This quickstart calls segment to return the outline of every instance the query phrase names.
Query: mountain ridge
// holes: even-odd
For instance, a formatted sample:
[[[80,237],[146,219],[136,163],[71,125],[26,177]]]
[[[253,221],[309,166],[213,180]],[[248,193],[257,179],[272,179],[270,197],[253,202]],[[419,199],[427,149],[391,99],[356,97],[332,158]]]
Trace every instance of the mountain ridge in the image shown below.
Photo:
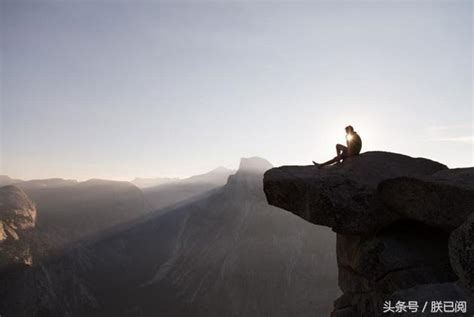
[[[157,316],[220,316],[224,315],[245,316],[258,314],[276,316],[325,314],[329,312],[328,299],[339,293],[335,287],[334,234],[325,229],[315,229],[301,220],[266,204],[263,190],[262,173],[237,172],[227,183],[210,194],[162,214],[157,214],[143,221],[75,247],[64,254],[25,271],[13,272],[7,281],[0,278],[0,311],[15,316],[34,316],[41,313],[48,316]],[[21,299],[24,305],[9,305],[14,299]],[[309,270],[305,276],[299,273]],[[315,283],[321,286],[314,290]]]

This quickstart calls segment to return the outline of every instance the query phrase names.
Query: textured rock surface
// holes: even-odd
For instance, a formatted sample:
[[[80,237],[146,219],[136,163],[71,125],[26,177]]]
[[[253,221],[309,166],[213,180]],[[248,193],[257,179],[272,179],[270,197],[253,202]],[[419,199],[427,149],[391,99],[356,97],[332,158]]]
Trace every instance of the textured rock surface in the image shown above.
[[[34,227],[36,218],[36,212],[35,205],[21,189],[13,186],[6,186],[1,188],[0,189],[0,220],[16,229],[17,228],[21,230],[30,229]]]
[[[386,293],[390,293],[398,289],[410,287],[419,284],[444,282],[456,280],[456,277],[452,271],[449,263],[447,243],[446,245],[447,235],[440,234],[432,228],[410,223],[396,223],[396,224],[380,232],[376,236],[363,238],[338,234],[337,243],[338,264],[340,269],[344,270],[344,273],[339,275],[339,283],[342,290],[350,292],[361,292],[374,291]]]
[[[464,224],[454,231],[453,232],[449,240],[449,247],[451,264],[454,270],[462,282],[474,292],[474,212]]]
[[[474,168],[462,168],[464,169],[443,170],[432,175],[419,178],[411,177],[404,177],[387,180],[381,183],[378,187],[378,196],[382,201],[385,208],[395,213],[401,218],[407,218],[422,222],[429,225],[441,228],[449,232],[463,223],[469,214],[474,211]]]
[[[474,284],[472,243],[474,239],[474,218],[465,219],[474,211],[474,168],[449,170],[446,166],[430,160],[383,152],[368,152],[339,164],[321,169],[313,167],[286,166],[266,171],[264,178],[264,189],[268,202],[273,205],[288,210],[312,223],[331,227],[337,234],[337,251],[339,275],[339,286],[344,293],[334,304],[333,316],[381,316],[384,301],[391,299],[432,300],[455,298],[468,301],[471,306],[472,294],[466,286],[472,288]]]
[[[32,263],[32,259],[28,243],[22,236],[27,230],[34,228],[36,219],[36,209],[34,204],[22,190],[13,186],[0,187],[0,270],[12,265],[23,264],[28,265]]]

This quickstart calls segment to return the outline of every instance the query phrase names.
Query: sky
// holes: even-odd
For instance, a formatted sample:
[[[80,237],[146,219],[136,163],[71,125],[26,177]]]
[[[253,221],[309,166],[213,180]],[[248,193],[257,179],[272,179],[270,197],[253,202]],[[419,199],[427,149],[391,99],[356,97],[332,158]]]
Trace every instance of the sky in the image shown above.
[[[241,157],[258,156],[268,159],[274,165],[305,165],[333,158],[336,144],[345,142],[344,127],[351,123],[363,138],[363,151],[383,150],[436,160],[453,167],[473,166],[474,149],[472,89],[473,4],[470,0],[434,1],[257,1],[34,1],[0,1],[0,173],[23,179],[59,177],[83,180],[90,178],[129,179],[136,177],[187,176],[208,171],[218,166],[237,168]]]

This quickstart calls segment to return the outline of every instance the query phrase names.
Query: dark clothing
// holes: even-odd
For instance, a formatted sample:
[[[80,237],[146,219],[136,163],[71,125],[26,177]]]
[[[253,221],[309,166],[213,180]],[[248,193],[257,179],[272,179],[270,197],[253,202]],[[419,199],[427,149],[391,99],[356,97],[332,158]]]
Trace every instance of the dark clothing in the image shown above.
[[[341,159],[343,159],[349,157],[348,151],[348,147],[344,146],[345,145],[338,144],[336,147],[338,155],[340,155]]]
[[[347,154],[349,156],[354,156],[359,154],[361,150],[362,146],[362,141],[359,135],[355,132],[354,132],[350,135],[353,137],[349,140],[347,140],[347,149],[348,147]]]

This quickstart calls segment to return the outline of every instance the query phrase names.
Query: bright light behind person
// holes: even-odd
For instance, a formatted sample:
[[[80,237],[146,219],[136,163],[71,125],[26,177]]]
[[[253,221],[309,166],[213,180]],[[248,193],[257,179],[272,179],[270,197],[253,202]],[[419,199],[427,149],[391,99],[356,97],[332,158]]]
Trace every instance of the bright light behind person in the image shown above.
[[[355,132],[353,127],[350,125],[345,128],[346,133],[347,147],[347,152],[348,156],[358,155],[360,153],[362,145],[362,141],[359,135]]]
[[[346,134],[346,139],[349,144],[353,138],[353,134],[354,130],[352,126],[350,125],[345,128]]]

